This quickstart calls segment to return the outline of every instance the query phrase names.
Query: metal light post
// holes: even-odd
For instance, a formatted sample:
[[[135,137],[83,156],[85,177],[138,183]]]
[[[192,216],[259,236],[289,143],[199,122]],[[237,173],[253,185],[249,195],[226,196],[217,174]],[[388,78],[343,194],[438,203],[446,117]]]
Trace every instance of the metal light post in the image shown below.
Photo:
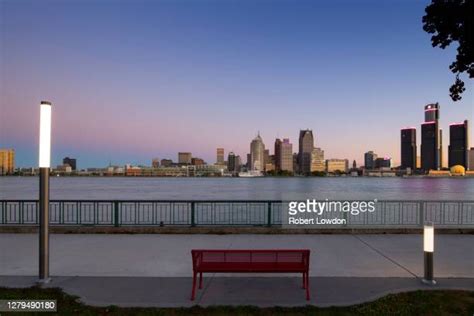
[[[41,101],[40,108],[40,127],[39,150],[39,167],[40,171],[39,196],[39,221],[40,225],[39,230],[39,283],[47,283],[50,281],[49,274],[49,178],[50,166],[51,144],[51,103],[47,101]]]
[[[433,278],[433,263],[434,241],[434,228],[433,223],[428,223],[430,224],[425,224],[424,229],[423,239],[424,249],[424,277],[422,280],[423,283],[435,286],[436,282]]]

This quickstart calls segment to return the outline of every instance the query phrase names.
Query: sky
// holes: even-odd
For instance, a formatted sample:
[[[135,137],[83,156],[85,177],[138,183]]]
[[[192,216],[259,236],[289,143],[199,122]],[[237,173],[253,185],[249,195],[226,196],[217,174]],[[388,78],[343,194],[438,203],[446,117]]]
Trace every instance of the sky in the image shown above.
[[[275,137],[289,137],[297,152],[299,129],[313,129],[316,146],[325,150],[325,158],[345,158],[362,163],[364,152],[371,150],[400,162],[400,127],[417,126],[419,137],[424,105],[438,101],[441,106],[441,127],[445,130],[444,144],[448,145],[449,123],[474,119],[474,92],[472,80],[466,82],[466,90],[460,103],[451,101],[448,89],[455,79],[448,66],[454,60],[456,45],[444,50],[431,47],[430,36],[423,31],[421,19],[428,1],[394,0],[333,1],[235,0],[90,1],[0,0],[0,148],[15,148],[17,167],[38,166],[39,103],[42,99],[53,102],[52,151],[52,166],[59,165],[65,156],[77,157],[79,169],[126,163],[150,165],[153,157],[177,159],[177,151],[188,151],[210,163],[215,162],[217,146],[239,154],[245,159],[252,139],[259,133],[272,154]]]

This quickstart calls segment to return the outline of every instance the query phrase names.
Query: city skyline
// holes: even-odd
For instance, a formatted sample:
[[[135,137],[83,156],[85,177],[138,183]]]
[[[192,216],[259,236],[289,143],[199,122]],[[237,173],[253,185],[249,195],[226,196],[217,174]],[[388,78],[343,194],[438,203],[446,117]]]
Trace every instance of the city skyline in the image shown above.
[[[17,166],[37,166],[39,101],[48,98],[53,104],[52,164],[57,166],[65,156],[77,157],[79,168],[128,163],[149,165],[152,157],[177,159],[177,152],[188,151],[209,162],[214,162],[216,148],[222,147],[245,159],[249,142],[259,131],[269,149],[275,138],[288,138],[297,145],[299,129],[313,129],[315,146],[324,149],[326,158],[346,158],[361,165],[365,151],[371,150],[400,162],[399,129],[405,126],[420,126],[424,116],[419,109],[426,104],[439,102],[443,109],[440,126],[444,131],[443,157],[446,162],[449,124],[474,118],[472,82],[468,80],[463,100],[453,103],[447,92],[453,78],[448,67],[454,55],[455,46],[444,51],[431,48],[430,36],[422,30],[421,18],[427,3],[383,3],[368,1],[357,4],[343,2],[321,3],[300,2],[296,5],[283,1],[272,3],[272,10],[264,3],[243,3],[238,6],[214,2],[203,3],[185,2],[180,3],[123,2],[113,6],[98,3],[91,12],[88,3],[24,2],[2,1],[1,6],[2,28],[0,148],[14,148]],[[37,15],[50,17],[47,23],[35,23]]]

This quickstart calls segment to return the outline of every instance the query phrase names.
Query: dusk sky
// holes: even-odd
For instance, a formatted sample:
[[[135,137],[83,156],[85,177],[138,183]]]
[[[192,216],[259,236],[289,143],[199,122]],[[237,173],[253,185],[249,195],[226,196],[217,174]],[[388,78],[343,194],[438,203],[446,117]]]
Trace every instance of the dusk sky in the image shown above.
[[[289,137],[296,153],[299,129],[311,128],[315,136],[315,146],[325,149],[325,158],[347,158],[362,163],[364,151],[374,150],[381,156],[390,156],[399,163],[400,127],[416,126],[419,138],[424,105],[433,102],[441,103],[441,125],[444,131],[444,150],[446,154],[449,140],[449,124],[467,119],[471,121],[471,147],[474,113],[473,83],[466,78],[466,90],[461,101],[452,103],[448,91],[455,78],[447,66],[454,60],[456,45],[444,50],[431,47],[430,36],[423,31],[421,19],[428,1],[395,0],[379,1],[201,1],[197,0],[169,1],[10,1],[0,0],[0,147],[15,148],[17,166],[38,166],[39,103],[42,99],[53,102],[52,158],[54,167],[66,156],[78,158],[78,168],[130,163],[150,165],[153,157],[177,159],[177,151],[189,151],[211,163],[215,162],[216,147],[224,147],[227,153],[232,150],[244,158],[258,130],[272,155],[275,137]]]

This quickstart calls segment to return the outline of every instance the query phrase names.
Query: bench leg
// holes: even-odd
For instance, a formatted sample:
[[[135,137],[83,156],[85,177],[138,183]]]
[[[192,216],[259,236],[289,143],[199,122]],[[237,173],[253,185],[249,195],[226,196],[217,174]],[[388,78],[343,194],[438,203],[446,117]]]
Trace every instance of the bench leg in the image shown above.
[[[306,300],[310,300],[309,284],[309,273],[306,273],[306,277],[305,280],[306,278],[305,284],[306,282]]]
[[[200,273],[199,288],[200,289],[202,289],[202,285],[203,275],[201,271]]]
[[[302,288],[305,289],[306,289],[306,275],[304,272],[302,275]]]
[[[193,272],[193,281],[192,286],[191,301],[194,301],[195,297],[195,293],[196,281],[197,273]]]

